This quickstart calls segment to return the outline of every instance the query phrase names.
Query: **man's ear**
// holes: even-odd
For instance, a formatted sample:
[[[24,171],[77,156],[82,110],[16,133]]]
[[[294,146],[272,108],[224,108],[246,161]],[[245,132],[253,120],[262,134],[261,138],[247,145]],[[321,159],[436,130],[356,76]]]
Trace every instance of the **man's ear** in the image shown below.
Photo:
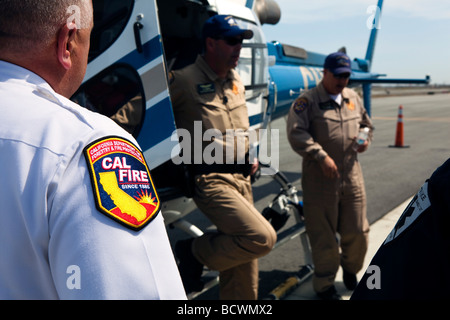
[[[68,71],[72,66],[72,57],[71,57],[74,44],[74,40],[77,30],[76,24],[64,24],[59,31],[57,42],[57,55],[59,63]]]
[[[205,48],[207,52],[208,50],[206,49],[210,49],[210,50],[214,48],[215,44],[215,40],[212,38],[207,37],[205,40]]]

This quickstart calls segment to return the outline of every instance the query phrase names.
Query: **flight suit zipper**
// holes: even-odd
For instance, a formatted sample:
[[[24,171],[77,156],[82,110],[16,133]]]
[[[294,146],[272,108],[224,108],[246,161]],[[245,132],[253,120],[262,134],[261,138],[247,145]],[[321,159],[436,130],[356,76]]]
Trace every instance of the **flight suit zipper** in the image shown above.
[[[340,158],[341,168],[339,173],[340,175],[339,187],[340,189],[339,191],[341,195],[344,195],[345,185],[345,179],[344,179],[346,171],[345,160],[345,148],[344,150],[345,143],[344,130],[344,126],[342,114],[342,105],[344,102],[344,98],[339,106],[338,104],[338,108],[340,123],[341,139],[341,160]]]
[[[222,101],[227,111],[228,119],[231,125],[233,130],[235,129],[235,125],[232,120],[231,113],[228,103],[229,101],[228,97],[226,96],[225,89],[226,84],[230,81],[232,80],[228,79],[226,80],[224,80],[221,84],[221,93]]]

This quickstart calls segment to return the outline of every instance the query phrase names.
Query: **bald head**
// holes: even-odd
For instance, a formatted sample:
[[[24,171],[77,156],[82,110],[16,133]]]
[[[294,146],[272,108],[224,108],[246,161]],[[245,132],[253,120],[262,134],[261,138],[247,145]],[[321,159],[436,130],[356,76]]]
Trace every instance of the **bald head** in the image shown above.
[[[0,0],[0,53],[14,51],[15,53],[33,50],[44,46],[48,46],[56,37],[56,35],[61,26],[68,23],[73,23],[77,24],[78,29],[89,28],[92,17],[92,13],[91,0]]]
[[[90,39],[90,35],[93,25],[93,17],[92,0],[0,0],[0,59],[23,67],[39,75],[51,85],[55,91],[69,98],[74,93],[81,83],[86,70]]]

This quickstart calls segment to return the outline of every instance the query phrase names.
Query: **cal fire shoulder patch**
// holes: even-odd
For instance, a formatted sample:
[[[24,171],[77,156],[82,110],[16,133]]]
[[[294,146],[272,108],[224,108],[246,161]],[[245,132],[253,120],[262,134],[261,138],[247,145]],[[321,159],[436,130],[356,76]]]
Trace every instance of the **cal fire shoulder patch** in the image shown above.
[[[126,139],[118,137],[105,137],[90,144],[84,149],[84,153],[90,173],[94,196],[98,210],[127,227],[133,230],[140,230],[156,217],[159,211],[160,206],[160,202],[151,178],[149,170],[143,155],[135,145]]]
[[[298,114],[302,113],[303,111],[307,109],[309,104],[307,99],[302,97],[300,97],[296,99],[293,104],[293,110]]]

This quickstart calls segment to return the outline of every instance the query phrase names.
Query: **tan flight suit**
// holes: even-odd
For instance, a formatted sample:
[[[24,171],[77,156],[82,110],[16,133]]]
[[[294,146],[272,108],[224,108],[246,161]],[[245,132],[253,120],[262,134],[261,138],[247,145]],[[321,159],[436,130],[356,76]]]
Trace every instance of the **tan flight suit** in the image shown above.
[[[293,149],[303,157],[302,176],[303,199],[306,228],[311,244],[315,273],[313,279],[313,285],[316,292],[323,292],[334,284],[335,275],[340,265],[348,272],[356,274],[362,267],[367,249],[369,227],[366,215],[366,197],[363,176],[356,152],[352,148],[354,138],[358,134],[360,127],[370,127],[369,142],[372,136],[372,123],[357,93],[351,89],[345,88],[342,93],[342,102],[340,106],[333,100],[321,84],[300,96],[293,104],[288,115],[287,128],[288,139]],[[325,177],[319,163],[328,155],[335,161],[340,177],[333,179]],[[336,237],[336,232],[341,237],[338,244]],[[339,244],[342,251],[340,255]]]
[[[223,136],[223,140],[215,139],[214,143],[227,150],[227,142],[239,143],[238,138],[227,141],[226,137],[227,129],[234,129],[242,133],[250,129],[244,89],[238,74],[234,69],[230,71],[226,80],[220,79],[209,67],[200,55],[195,63],[181,70],[171,72],[170,90],[177,127],[185,129],[191,133],[192,151],[191,157],[195,174],[195,192],[193,198],[199,208],[217,228],[218,232],[207,233],[193,242],[193,253],[198,260],[209,268],[220,272],[220,299],[257,299],[258,287],[258,258],[270,252],[276,241],[276,234],[271,225],[254,207],[250,178],[239,172],[241,167],[232,164],[221,165],[227,161],[227,152],[223,152],[223,161],[209,167],[204,164],[198,164],[194,158],[211,146],[210,142],[205,142],[200,150],[195,150],[194,121],[201,121],[202,127],[201,134],[210,129],[218,129]],[[244,137],[246,151],[248,151],[248,137]],[[237,152],[231,154],[234,158]]]

